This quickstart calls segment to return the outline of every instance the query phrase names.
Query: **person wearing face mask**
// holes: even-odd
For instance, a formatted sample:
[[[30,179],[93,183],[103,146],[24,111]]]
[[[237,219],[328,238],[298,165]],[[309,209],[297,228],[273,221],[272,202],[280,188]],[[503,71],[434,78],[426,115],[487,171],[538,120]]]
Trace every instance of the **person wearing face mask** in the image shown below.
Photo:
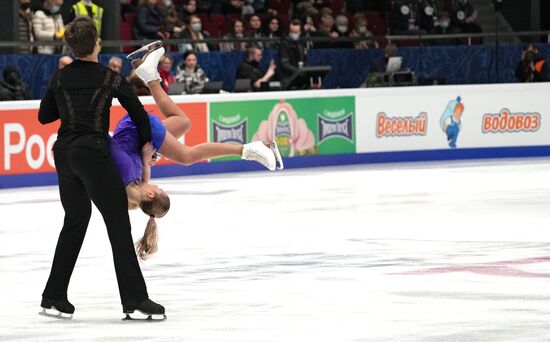
[[[3,69],[2,75],[3,79],[0,83],[0,101],[28,100],[31,99],[29,94],[27,85],[20,80],[20,75],[18,70],[15,67],[9,66]]]
[[[349,20],[348,20],[347,16],[343,15],[338,15],[335,19],[335,25],[337,34],[338,32],[338,37],[345,38],[350,36]],[[353,42],[349,41],[339,41],[333,44],[333,48],[338,48],[353,49],[354,47]]]
[[[299,70],[302,66],[306,64],[306,50],[304,44],[300,39],[302,32],[302,23],[298,20],[292,20],[289,26],[289,32],[286,38],[282,39],[279,54],[280,60],[281,80],[284,85],[293,74]]]
[[[369,31],[367,27],[367,19],[364,14],[358,13],[353,16],[353,29],[351,33],[350,32],[350,37],[360,37],[364,38],[373,36],[372,32]],[[354,47],[357,49],[378,48],[378,43],[374,40],[362,40],[353,42]]]
[[[34,41],[34,38],[32,24],[32,12],[30,8],[31,4],[30,0],[20,0],[19,19],[19,41],[24,42],[30,42]],[[24,55],[32,54],[34,48],[30,47],[20,47],[19,54]]]
[[[76,17],[83,16],[89,16],[93,20],[97,30],[99,38],[101,36],[102,22],[103,17],[104,9],[96,4],[90,0],[80,0],[71,6],[71,11],[68,18],[68,22],[72,22]]]
[[[209,38],[209,34],[202,30],[202,21],[197,15],[193,15],[188,18],[188,22],[186,26],[186,29],[182,32],[181,37],[182,39],[193,40],[200,40]],[[208,52],[213,49],[205,43],[188,43],[180,45],[180,51],[189,51],[191,50],[197,52]]]
[[[166,39],[170,38],[170,33],[165,26],[165,15],[158,5],[159,0],[140,0],[139,5],[136,7],[134,23],[132,30],[134,35],[134,38],[139,40],[144,39]]]
[[[63,0],[44,0],[42,7],[35,12],[32,17],[32,22],[34,37],[36,41],[46,41],[44,42],[61,41],[63,38],[65,29],[60,11]],[[39,54],[52,54],[61,52],[61,47],[51,46],[39,46],[37,50]]]
[[[456,27],[460,28],[463,32],[468,33],[478,33],[483,32],[481,28],[477,23],[477,19],[478,13],[473,6],[469,0],[454,0],[452,6],[451,16],[452,22]]]
[[[445,35],[446,34],[459,34],[463,32],[452,24],[450,16],[447,12],[440,12],[438,17],[438,21],[436,26],[432,31],[433,34]],[[448,38],[444,39],[437,39],[433,40],[432,45],[456,45],[464,43],[458,38]]]

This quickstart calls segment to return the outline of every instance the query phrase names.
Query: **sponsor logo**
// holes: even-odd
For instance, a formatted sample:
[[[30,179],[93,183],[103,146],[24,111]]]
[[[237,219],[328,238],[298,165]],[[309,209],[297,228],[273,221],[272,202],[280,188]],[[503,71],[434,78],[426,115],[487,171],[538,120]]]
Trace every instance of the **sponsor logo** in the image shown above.
[[[353,142],[353,128],[352,113],[349,113],[346,117],[339,120],[330,120],[318,115],[318,140],[320,144],[325,140],[332,137],[341,137]],[[343,109],[341,113],[345,113]]]
[[[458,138],[462,129],[462,117],[465,107],[461,97],[457,95],[457,98],[453,100],[449,101],[442,114],[439,121],[441,129],[446,136],[447,142],[450,148],[457,148],[457,144]]]
[[[222,125],[214,121],[213,124],[213,142],[227,143],[234,142],[232,143],[244,144],[246,143],[247,133],[247,120],[245,120],[238,124],[230,126],[228,125]]]
[[[24,154],[25,161],[28,167],[32,170],[37,170],[44,166],[46,162],[53,169],[54,165],[53,155],[51,151],[58,134],[53,134],[49,136],[45,137],[43,135],[35,134],[28,136],[24,126],[19,123],[5,123],[3,128],[4,152],[4,160],[3,171],[11,171],[13,167],[21,168],[21,165],[17,165],[17,162],[12,163],[12,158],[19,155]]]
[[[389,137],[421,136],[425,136],[427,133],[427,113],[423,112],[415,117],[388,117],[384,112],[377,114],[376,135],[378,138]]]
[[[485,114],[482,119],[482,131],[484,134],[493,133],[507,133],[530,132],[534,132],[539,130],[541,125],[541,114],[536,112],[530,113],[511,113],[510,110],[505,108],[501,110],[499,114]]]

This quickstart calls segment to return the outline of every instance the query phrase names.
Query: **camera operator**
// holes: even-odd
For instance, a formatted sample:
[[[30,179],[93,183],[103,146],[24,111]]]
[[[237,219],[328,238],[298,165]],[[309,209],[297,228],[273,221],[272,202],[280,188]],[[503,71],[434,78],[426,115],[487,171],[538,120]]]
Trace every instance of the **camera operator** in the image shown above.
[[[537,48],[532,44],[527,45],[522,54],[522,58],[517,67],[515,75],[519,82],[544,82],[548,80],[548,66],[545,60],[541,57]]]

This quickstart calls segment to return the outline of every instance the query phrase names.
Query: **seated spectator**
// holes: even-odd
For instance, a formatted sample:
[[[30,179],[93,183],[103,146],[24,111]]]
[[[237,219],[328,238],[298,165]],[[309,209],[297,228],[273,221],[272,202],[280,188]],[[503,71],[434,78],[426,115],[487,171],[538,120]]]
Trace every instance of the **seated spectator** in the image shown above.
[[[129,21],[128,20],[127,18],[127,14],[132,13],[134,13],[135,7],[136,2],[137,4],[137,0],[120,0],[120,8],[121,20],[125,22]]]
[[[281,36],[281,31],[280,22],[278,18],[276,17],[272,17],[272,18],[268,20],[267,25],[265,32],[265,37],[273,38],[277,38],[280,40]],[[264,48],[267,49],[273,49],[278,50],[280,45],[279,41],[271,41],[269,42],[265,42],[264,44]]]
[[[297,0],[294,7],[295,17],[304,20],[308,16],[314,17],[322,14],[321,9],[325,8],[328,4],[328,2],[324,0]]]
[[[254,9],[255,13],[260,13],[271,12],[271,13],[275,12],[273,15],[277,15],[275,10],[270,10],[268,6],[268,1],[266,0],[248,0],[252,5]]]
[[[313,37],[336,38],[340,35],[334,29],[334,18],[329,14],[325,14],[321,16],[321,21],[319,27],[316,31],[310,32],[310,35]],[[313,45],[314,48],[318,48],[329,49],[334,47],[333,43],[329,41],[324,42],[314,42]]]
[[[0,101],[4,101],[25,100],[31,99],[30,95],[28,91],[28,87],[20,78],[19,71],[15,67],[7,66],[2,73],[3,79],[0,83]]]
[[[60,11],[63,0],[44,0],[42,7],[35,12],[32,17],[32,23],[35,41],[61,41],[63,38],[65,29]],[[62,48],[53,46],[39,46],[37,50],[39,54],[52,54],[61,52]]]
[[[96,4],[91,1],[93,0],[80,0],[72,5],[70,14],[67,21],[72,22],[76,17],[81,16],[88,16],[93,19],[96,27],[99,39],[101,36],[102,24],[104,9]]]
[[[229,39],[244,38],[244,27],[243,23],[240,19],[234,20],[234,22],[227,35],[224,36],[224,39]],[[247,47],[247,42],[228,42],[226,43],[220,43],[220,51],[246,51]]]
[[[262,77],[262,73],[260,69],[260,63],[263,56],[262,54],[262,50],[256,47],[250,47],[248,50],[246,59],[239,67],[237,71],[237,79],[250,79],[251,83],[251,88],[255,91],[260,90],[262,82],[269,82],[271,78],[275,75],[276,65],[272,59],[266,73]]]
[[[19,17],[19,41],[24,42],[30,42],[34,41],[34,38],[32,24],[32,12],[30,8],[31,4],[30,0],[20,0]],[[29,46],[21,46],[19,50],[19,54],[25,55],[32,54],[33,48]]]
[[[391,28],[392,34],[397,35],[417,35],[419,32],[425,35],[426,31],[424,30],[420,30],[419,25],[416,19],[417,18],[416,7],[417,9],[416,2],[412,0],[398,0],[393,4],[393,8],[391,14]]]
[[[62,69],[73,62],[73,58],[70,56],[65,55],[65,56],[60,57],[58,61],[58,69],[60,70]]]
[[[180,20],[176,7],[172,2],[172,0],[164,0],[158,5],[163,14],[164,20],[162,25],[165,29],[170,34],[169,37],[178,38],[185,26],[183,21]],[[171,50],[171,46],[167,46],[165,50],[169,51]]]
[[[521,59],[516,69],[515,75],[518,82],[547,82],[550,78],[548,64],[541,56],[537,48],[532,44],[528,44],[524,49]]]
[[[248,29],[245,35],[245,37],[250,38],[262,38],[263,34],[261,29],[261,25],[262,25],[260,17],[257,15],[252,15],[249,19],[248,25]],[[255,46],[261,49],[264,47],[263,42],[259,41],[255,42],[253,42],[249,43],[249,46]]]
[[[247,16],[255,14],[255,10],[253,6],[254,0],[245,0],[243,4],[241,14],[243,18]]]
[[[364,14],[358,13],[353,16],[353,29],[349,37],[360,37],[364,38],[369,37],[373,37],[373,33],[368,30],[367,25],[368,24],[367,19]],[[374,40],[361,40],[353,42],[355,48],[358,49],[374,48],[378,48],[378,43]]]
[[[122,59],[118,57],[114,56],[109,59],[109,61],[107,67],[113,71],[118,73],[122,73],[122,68],[123,64],[122,63]]]
[[[431,33],[436,34],[459,34],[462,32],[458,28],[453,25],[452,24],[449,14],[446,12],[440,12],[439,15],[437,24]],[[437,39],[432,42],[432,44],[437,45],[457,45],[462,43],[461,39],[457,38],[450,38],[448,39]]]
[[[135,72],[135,70],[133,70],[127,79],[130,84],[131,85],[134,92],[137,96],[147,96],[151,95],[150,91],[146,84],[139,78]]]
[[[230,0],[228,1],[223,3],[222,9],[224,14],[238,14],[242,15],[242,8],[244,4],[244,0]]]
[[[197,61],[197,54],[193,51],[186,51],[183,57],[183,61],[182,65],[178,66],[176,76],[176,81],[185,84],[185,94],[197,94],[201,92],[205,85],[209,80],[204,71],[198,66]]]
[[[197,1],[195,0],[184,0],[182,6],[178,7],[177,8],[179,20],[183,23],[184,23],[188,22],[188,18],[192,15],[196,15],[197,11]]]
[[[138,40],[143,39],[166,39],[170,38],[170,34],[164,26],[164,15],[158,5],[158,0],[141,0],[135,10],[135,15],[134,24],[132,30],[133,30],[134,38]]]
[[[286,81],[306,63],[306,52],[304,44],[299,40],[301,35],[301,22],[298,20],[294,20],[290,22],[288,36],[282,39],[279,53],[280,59],[281,78],[283,83]]]
[[[159,63],[158,69],[161,79],[162,79],[161,84],[162,88],[167,92],[171,84],[175,81],[174,77],[172,73],[172,67],[174,63],[173,59],[170,55],[166,54],[160,58]]]
[[[202,21],[197,15],[193,15],[188,18],[189,21],[187,25],[185,30],[181,33],[180,37],[184,39],[195,40],[200,40],[204,39],[209,38],[209,34],[202,30]],[[180,46],[180,51],[187,51],[192,50],[198,52],[208,52],[212,49],[205,43],[187,43]]]
[[[453,24],[457,27],[463,32],[468,33],[478,33],[483,32],[481,28],[477,23],[477,17],[478,13],[473,6],[469,0],[455,0],[453,2],[451,14]]]
[[[418,10],[419,26],[422,31],[427,32],[432,32],[435,28],[435,24],[439,16],[439,14],[442,9],[442,7],[439,0],[420,0],[418,6]]]
[[[335,20],[336,31],[338,35],[338,37],[345,38],[350,36],[349,23],[347,16],[343,15],[338,15]],[[353,49],[354,47],[353,42],[349,41],[339,41],[333,44],[334,49],[335,48],[344,48]]]
[[[214,13],[220,13],[221,11],[222,2],[226,0],[197,0],[197,4],[196,5],[198,14],[199,13],[203,13],[207,14]]]

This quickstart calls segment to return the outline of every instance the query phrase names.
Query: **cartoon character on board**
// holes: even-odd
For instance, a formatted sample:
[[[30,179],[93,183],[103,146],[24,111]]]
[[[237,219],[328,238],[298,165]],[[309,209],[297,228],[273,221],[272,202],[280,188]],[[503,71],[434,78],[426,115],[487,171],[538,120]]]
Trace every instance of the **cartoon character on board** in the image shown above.
[[[455,100],[451,100],[448,104],[443,113],[440,119],[440,125],[443,131],[447,136],[449,147],[454,148],[458,147],[456,146],[457,139],[462,127],[461,124],[461,118],[464,110],[464,106],[461,100],[462,100],[459,95]]]

